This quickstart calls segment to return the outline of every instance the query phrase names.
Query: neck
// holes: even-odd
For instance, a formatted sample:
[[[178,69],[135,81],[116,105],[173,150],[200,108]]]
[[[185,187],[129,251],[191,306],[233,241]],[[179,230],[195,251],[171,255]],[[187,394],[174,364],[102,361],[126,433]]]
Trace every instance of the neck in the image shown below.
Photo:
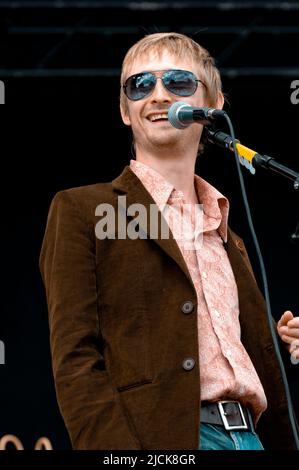
[[[136,160],[150,167],[158,172],[178,190],[182,191],[184,194],[186,202],[193,203],[199,203],[194,185],[194,179],[196,156],[195,152],[189,153],[186,151],[182,154],[169,152],[162,155],[161,153],[157,154],[149,153],[145,151],[140,152],[136,147]]]

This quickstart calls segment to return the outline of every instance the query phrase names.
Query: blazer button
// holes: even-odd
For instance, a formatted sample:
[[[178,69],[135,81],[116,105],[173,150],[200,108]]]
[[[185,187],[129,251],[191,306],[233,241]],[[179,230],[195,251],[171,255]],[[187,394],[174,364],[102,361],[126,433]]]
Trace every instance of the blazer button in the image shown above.
[[[182,304],[181,309],[184,314],[188,314],[192,312],[194,308],[194,306],[192,302],[193,301],[187,301]]]
[[[183,361],[183,368],[187,371],[191,370],[193,369],[195,364],[195,360],[192,358],[188,358]]]

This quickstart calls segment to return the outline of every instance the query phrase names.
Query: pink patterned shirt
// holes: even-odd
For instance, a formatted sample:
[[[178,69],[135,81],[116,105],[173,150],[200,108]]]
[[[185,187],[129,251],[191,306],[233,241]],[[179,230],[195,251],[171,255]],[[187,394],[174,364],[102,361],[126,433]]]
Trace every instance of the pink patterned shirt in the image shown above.
[[[186,217],[186,211],[179,210],[185,202],[183,193],[175,189],[161,174],[139,161],[131,160],[130,167],[150,194],[162,212],[182,253],[195,287],[198,303],[198,320],[200,379],[201,400],[215,401],[228,399],[237,400],[250,408],[253,414],[255,425],[267,406],[267,401],[262,385],[251,361],[240,339],[239,308],[237,287],[230,263],[223,242],[227,242],[227,227],[229,204],[228,200],[212,186],[197,175],[193,176],[198,199],[202,205],[202,224],[195,227],[200,236],[194,236],[195,224],[194,216]],[[184,218],[184,231],[178,231],[179,223]],[[193,232],[193,240],[190,241],[190,232]],[[199,245],[194,244],[196,240],[202,241]]]

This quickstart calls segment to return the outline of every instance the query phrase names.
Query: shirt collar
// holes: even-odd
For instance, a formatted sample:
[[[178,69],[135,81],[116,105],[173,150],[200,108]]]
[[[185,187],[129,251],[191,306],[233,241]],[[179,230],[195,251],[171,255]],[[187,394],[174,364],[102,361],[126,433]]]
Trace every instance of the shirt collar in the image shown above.
[[[228,224],[229,206],[229,202],[227,198],[214,187],[209,183],[202,178],[195,174],[195,186],[198,198],[200,202],[203,206],[203,210],[206,217],[205,226],[215,228],[215,223],[220,235],[225,243],[227,242],[227,230]]]

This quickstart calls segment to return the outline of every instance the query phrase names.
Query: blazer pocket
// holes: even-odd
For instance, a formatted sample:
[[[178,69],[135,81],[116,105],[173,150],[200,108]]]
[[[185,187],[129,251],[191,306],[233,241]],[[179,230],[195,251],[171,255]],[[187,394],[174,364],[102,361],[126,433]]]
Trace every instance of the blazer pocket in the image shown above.
[[[136,388],[144,384],[152,382],[153,377],[151,347],[150,329],[148,321],[148,316],[145,310],[133,308],[123,312],[121,317],[113,311],[108,312],[107,309],[102,317],[101,328],[105,346],[104,349],[104,358],[108,372],[112,377],[116,388],[120,391]]]
[[[120,393],[121,392],[129,390],[138,388],[143,386],[144,385],[150,384],[154,381],[150,380],[144,380],[144,381],[132,383],[124,386],[117,387],[117,389]]]

